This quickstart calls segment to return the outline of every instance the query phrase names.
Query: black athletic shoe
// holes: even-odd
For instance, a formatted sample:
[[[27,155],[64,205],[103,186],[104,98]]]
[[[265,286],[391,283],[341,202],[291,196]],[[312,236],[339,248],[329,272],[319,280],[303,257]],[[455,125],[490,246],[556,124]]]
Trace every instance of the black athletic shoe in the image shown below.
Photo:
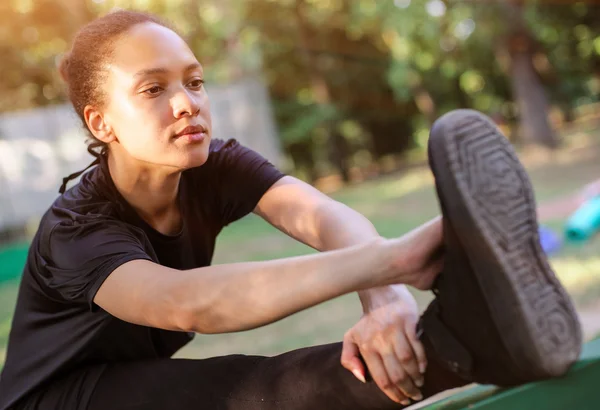
[[[437,360],[466,380],[479,383],[509,386],[563,375],[579,357],[582,341],[581,330],[577,315],[569,296],[559,282],[548,262],[539,241],[535,198],[528,176],[507,139],[487,117],[473,110],[457,110],[444,115],[433,125],[429,142],[429,159],[444,220],[445,268],[434,284],[435,299],[423,315],[419,324],[423,340],[433,360]]]

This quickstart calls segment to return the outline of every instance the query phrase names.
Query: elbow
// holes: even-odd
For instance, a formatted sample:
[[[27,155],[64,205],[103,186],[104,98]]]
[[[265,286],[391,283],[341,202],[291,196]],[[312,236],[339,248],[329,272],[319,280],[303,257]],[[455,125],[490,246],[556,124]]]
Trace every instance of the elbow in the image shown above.
[[[233,315],[220,312],[218,308],[214,306],[207,306],[200,309],[179,309],[179,313],[175,314],[173,322],[178,330],[188,332],[192,332],[202,334],[219,334],[250,330],[260,326],[255,323],[246,323]]]
[[[215,314],[214,301],[212,297],[205,295],[199,295],[196,286],[190,284],[189,279],[181,275],[180,280],[176,281],[156,292],[153,297],[149,298],[152,302],[148,307],[147,312],[155,316],[155,320],[148,320],[148,322],[153,323],[158,327],[169,330],[186,332],[203,333],[214,333]]]
[[[201,333],[212,333],[206,323],[207,309],[203,307],[201,307],[183,304],[179,304],[171,310],[169,323],[170,321],[173,327],[178,331]]]
[[[203,334],[211,334],[224,333],[229,331],[226,318],[219,314],[215,306],[208,303],[203,303],[199,305],[190,305],[181,304],[173,310],[171,321],[176,329],[180,331],[191,332]]]
[[[193,310],[180,307],[175,309],[171,315],[172,316],[170,321],[175,329],[174,330],[186,332],[204,333],[200,331],[197,318]]]
[[[168,327],[172,330],[205,334],[227,333],[244,329],[242,317],[236,307],[227,302],[232,299],[230,294],[226,298],[219,286],[200,286],[206,290],[200,296],[196,286],[190,286],[188,282],[183,281],[170,289],[162,289],[161,298],[163,303],[153,305],[154,310],[159,305],[163,306],[161,314],[167,316]]]

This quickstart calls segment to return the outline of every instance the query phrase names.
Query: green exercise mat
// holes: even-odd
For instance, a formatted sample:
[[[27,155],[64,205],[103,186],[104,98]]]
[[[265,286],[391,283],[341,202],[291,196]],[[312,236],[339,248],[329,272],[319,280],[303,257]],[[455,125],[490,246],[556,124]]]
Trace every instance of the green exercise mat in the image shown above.
[[[20,243],[0,248],[0,283],[20,277],[27,257],[29,243]]]

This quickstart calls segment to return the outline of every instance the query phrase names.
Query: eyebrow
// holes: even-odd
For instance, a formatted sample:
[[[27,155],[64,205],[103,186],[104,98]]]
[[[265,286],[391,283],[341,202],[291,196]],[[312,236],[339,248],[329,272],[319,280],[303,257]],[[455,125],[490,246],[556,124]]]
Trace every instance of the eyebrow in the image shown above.
[[[168,72],[169,71],[165,68],[152,68],[148,69],[145,69],[141,70],[136,73],[135,73],[134,77],[140,77],[158,74],[164,74]],[[192,70],[200,68],[201,66],[200,64],[196,62],[189,65],[185,68],[184,72],[192,71]]]

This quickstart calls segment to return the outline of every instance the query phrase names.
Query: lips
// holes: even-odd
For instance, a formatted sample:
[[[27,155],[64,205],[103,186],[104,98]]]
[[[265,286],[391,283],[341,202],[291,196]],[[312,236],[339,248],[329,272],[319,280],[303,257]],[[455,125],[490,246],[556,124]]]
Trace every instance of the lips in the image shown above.
[[[206,133],[206,129],[204,127],[200,126],[189,126],[187,127],[186,127],[175,135],[175,137],[182,137],[182,136],[198,134]]]
[[[198,125],[193,125],[195,126],[190,126],[186,127],[176,134],[175,134],[173,138],[179,141],[183,141],[187,143],[202,143],[208,136],[206,128]]]

